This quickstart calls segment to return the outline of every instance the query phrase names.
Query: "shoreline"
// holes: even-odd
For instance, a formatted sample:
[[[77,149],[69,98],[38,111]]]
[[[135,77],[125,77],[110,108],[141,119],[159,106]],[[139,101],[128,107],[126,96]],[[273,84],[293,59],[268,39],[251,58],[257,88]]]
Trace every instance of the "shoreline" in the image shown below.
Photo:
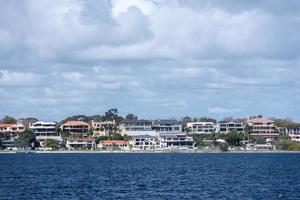
[[[300,153],[300,151],[228,151],[224,152],[218,151],[208,151],[196,150],[186,151],[188,150],[172,151],[168,150],[162,151],[139,150],[137,151],[132,150],[126,151],[105,151],[89,150],[91,151],[85,150],[76,150],[72,151],[68,150],[60,150],[46,151],[48,150],[43,151],[39,150],[19,151],[2,151],[1,149],[0,154],[147,154],[151,153],[152,154],[158,153],[159,154],[251,154],[272,153]]]

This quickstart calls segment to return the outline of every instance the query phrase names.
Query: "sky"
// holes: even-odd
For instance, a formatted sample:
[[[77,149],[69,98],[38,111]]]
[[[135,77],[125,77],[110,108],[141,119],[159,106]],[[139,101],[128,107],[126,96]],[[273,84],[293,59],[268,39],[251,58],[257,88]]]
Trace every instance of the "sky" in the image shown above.
[[[79,114],[91,115],[102,114],[110,108],[118,108],[121,114],[133,113],[142,118],[180,118],[187,115],[193,117],[209,116],[218,119],[228,116],[243,117],[261,114],[268,117],[291,118],[300,122],[300,0],[294,0],[175,0],[50,0],[28,0],[24,1],[14,0],[0,0],[0,117],[7,115],[18,117],[36,117],[42,120],[60,120],[68,116]]]

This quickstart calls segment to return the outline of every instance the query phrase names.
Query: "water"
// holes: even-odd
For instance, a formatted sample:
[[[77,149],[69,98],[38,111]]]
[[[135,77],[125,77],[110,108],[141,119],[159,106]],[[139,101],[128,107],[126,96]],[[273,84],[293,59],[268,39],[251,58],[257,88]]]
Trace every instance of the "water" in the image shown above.
[[[300,199],[300,154],[227,154],[222,154],[24,154],[0,155],[0,199],[102,199],[211,199]]]

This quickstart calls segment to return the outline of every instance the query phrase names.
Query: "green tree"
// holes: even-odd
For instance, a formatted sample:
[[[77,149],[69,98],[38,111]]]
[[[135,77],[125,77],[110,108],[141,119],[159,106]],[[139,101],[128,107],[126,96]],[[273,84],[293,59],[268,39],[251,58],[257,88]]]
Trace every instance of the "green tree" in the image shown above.
[[[126,117],[124,118],[127,119],[132,120],[136,120],[139,118],[132,113],[128,113]]]
[[[289,148],[292,148],[290,147],[296,143],[291,140],[287,139],[282,139],[277,141],[276,142],[276,148],[279,150],[289,150]]]
[[[35,142],[35,134],[30,130],[26,129],[25,131],[21,133],[19,137],[15,139],[15,143],[17,147],[21,147],[23,148],[27,147],[31,147],[31,144]]]
[[[266,142],[265,138],[257,136],[252,139],[256,144],[265,144]]]
[[[123,119],[123,117],[119,116],[119,113],[117,108],[112,108],[105,112],[105,115],[104,115],[102,120],[105,121],[115,121],[118,125]]]
[[[204,137],[202,135],[198,134],[192,134],[192,136],[193,140],[198,148],[201,148],[201,146],[205,146],[206,145],[204,141]]]
[[[18,121],[14,118],[9,116],[5,116],[2,120],[2,123],[7,124],[14,124]]]
[[[52,139],[46,139],[44,142],[44,147],[46,147],[54,149],[59,149],[60,145],[59,141]]]
[[[240,144],[240,142],[243,138],[242,134],[239,133],[235,131],[231,131],[231,132],[225,135],[224,138],[224,139],[229,145],[234,146],[239,146]]]

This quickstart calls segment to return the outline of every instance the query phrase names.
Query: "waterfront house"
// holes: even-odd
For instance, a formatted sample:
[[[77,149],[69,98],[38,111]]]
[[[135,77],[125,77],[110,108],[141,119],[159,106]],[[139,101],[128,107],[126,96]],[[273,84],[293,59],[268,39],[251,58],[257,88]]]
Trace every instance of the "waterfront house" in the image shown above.
[[[214,123],[212,122],[190,122],[188,123],[187,124],[187,128],[190,129],[192,134],[210,134],[214,133],[215,129],[214,127]]]
[[[29,125],[29,129],[36,135],[36,140],[38,140],[40,144],[40,146],[44,146],[44,141],[47,139],[51,139],[59,141],[62,141],[62,139],[56,128],[56,123],[54,122],[50,122],[38,121]]]
[[[11,150],[17,148],[15,147],[14,138],[12,137],[10,138],[1,138],[0,141],[1,139],[1,143],[2,149],[6,149]]]
[[[192,149],[194,146],[194,142],[192,137],[187,135],[188,134],[182,133],[180,134],[160,134],[158,139],[160,140],[162,147],[163,147],[167,149],[171,149],[174,147],[180,149]]]
[[[116,126],[116,122],[114,121],[104,121],[102,122],[92,121],[92,130],[94,135],[97,136],[108,136],[110,133],[114,128],[119,128],[117,127]]]
[[[250,135],[254,136],[254,137],[273,138],[279,135],[278,131],[275,125],[274,121],[267,119],[268,118],[256,117],[258,118],[253,118],[246,121],[246,123],[250,128]]]
[[[164,119],[160,120],[154,120],[152,124],[152,130],[156,131],[159,134],[177,134],[181,132],[182,132],[182,126],[177,120],[173,120]]]
[[[25,127],[24,125],[20,123],[15,123],[17,124],[0,124],[0,133],[2,133],[8,135],[17,135],[23,132],[24,130],[25,132]]]
[[[88,149],[95,149],[96,146],[95,139],[91,137],[77,137],[73,138],[68,138],[66,144],[66,148],[70,150]]]
[[[130,150],[130,146],[128,141],[120,140],[102,140],[104,141],[100,141],[100,142],[97,146],[98,148],[108,150]]]
[[[298,142],[300,142],[300,126],[296,126],[292,127],[287,127],[285,133],[286,131],[286,133],[291,139],[292,140]]]
[[[68,121],[61,125],[60,128],[62,132],[67,132],[73,134],[81,134],[86,133],[90,131],[90,125],[87,123],[83,121],[77,120],[79,121],[73,120],[69,121]]]
[[[157,132],[153,130],[152,129],[152,122],[148,120],[129,119],[126,119],[122,121],[120,125],[121,134],[124,135],[132,136],[147,135],[156,136],[157,134]]]
[[[151,150],[162,149],[164,147],[162,143],[155,137],[148,135],[140,135],[142,136],[137,136],[133,137],[132,142],[133,150]]]
[[[234,131],[239,133],[244,132],[245,127],[244,123],[240,121],[235,120],[233,121],[222,121],[218,122],[217,126],[216,127],[216,131],[223,134],[226,134],[231,132]]]

